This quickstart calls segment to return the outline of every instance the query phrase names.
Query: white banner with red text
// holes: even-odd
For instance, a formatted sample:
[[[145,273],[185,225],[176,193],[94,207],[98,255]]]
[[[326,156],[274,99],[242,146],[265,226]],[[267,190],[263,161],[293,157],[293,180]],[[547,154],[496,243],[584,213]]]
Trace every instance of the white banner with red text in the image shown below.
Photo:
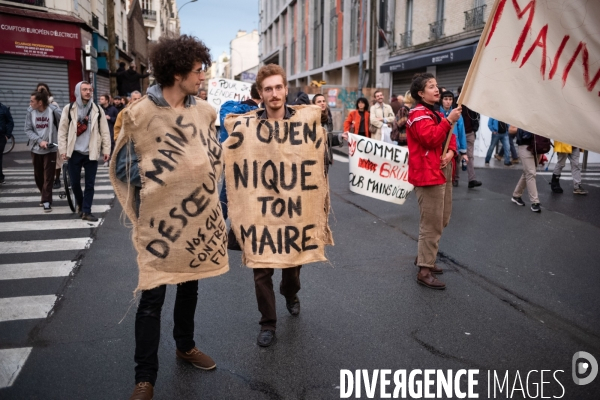
[[[465,82],[463,91],[459,101],[475,111],[543,136],[600,153],[600,132],[597,121],[600,114],[600,1],[512,0],[497,0],[493,6]]]
[[[358,194],[397,204],[402,204],[413,189],[413,185],[408,182],[408,148],[380,141],[349,133],[348,139],[349,153],[349,186],[351,191]]]

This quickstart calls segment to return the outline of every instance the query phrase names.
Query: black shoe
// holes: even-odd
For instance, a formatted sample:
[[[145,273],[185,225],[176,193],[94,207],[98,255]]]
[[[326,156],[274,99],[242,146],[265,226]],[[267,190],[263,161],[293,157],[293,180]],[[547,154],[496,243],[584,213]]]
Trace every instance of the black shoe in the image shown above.
[[[81,219],[84,220],[91,221],[93,222],[98,221],[98,218],[93,215],[94,214],[88,213],[82,213],[82,215]]]
[[[44,202],[43,205],[44,212],[47,213],[52,211],[52,208],[49,202]]]
[[[262,347],[268,347],[275,343],[276,342],[276,338],[275,331],[273,330],[261,330],[258,336],[257,340],[257,344]]]
[[[454,187],[458,187],[459,182],[457,180],[453,180],[455,181],[452,181],[452,186]]]
[[[82,207],[83,206],[77,206],[76,208],[76,212],[79,218],[81,218],[83,214]]]
[[[540,213],[541,211],[540,203],[533,203],[531,206],[531,211],[535,212]]]
[[[513,202],[520,206],[525,206],[525,204],[522,199],[521,197],[513,197],[511,198],[512,202]]]
[[[53,187],[53,189],[59,189],[61,188],[61,184],[60,179],[56,179],[54,182]]]
[[[482,185],[482,182],[475,180],[471,181],[469,181],[468,186],[468,188],[472,188],[477,187]]]
[[[551,189],[553,193],[563,193],[563,190],[560,185],[560,175],[553,174],[552,177],[550,184],[551,185]]]
[[[287,299],[286,297],[286,306],[291,315],[296,316],[300,313],[300,303],[299,299],[297,295],[296,294],[293,298]]]

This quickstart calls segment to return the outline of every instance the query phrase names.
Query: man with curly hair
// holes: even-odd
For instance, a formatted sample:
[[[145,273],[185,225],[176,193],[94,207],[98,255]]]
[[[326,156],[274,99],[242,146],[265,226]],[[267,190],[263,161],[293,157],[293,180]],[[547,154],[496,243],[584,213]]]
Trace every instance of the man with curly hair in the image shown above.
[[[151,216],[152,220],[166,202],[165,197],[176,197],[182,185],[187,188],[193,181],[203,183],[211,176],[213,187],[221,174],[222,164],[214,153],[221,154],[214,124],[217,115],[210,105],[194,98],[205,77],[205,69],[211,62],[209,51],[201,41],[194,37],[183,35],[177,38],[162,37],[150,52],[154,76],[158,84],[150,87],[146,95],[123,112],[123,129],[116,144],[117,160],[111,171],[111,180],[121,187],[125,184],[127,194],[133,192],[134,201],[128,202],[118,193],[123,207],[134,223],[134,244],[138,244],[145,219]],[[135,376],[136,386],[130,400],[152,399],[157,377],[161,311],[166,292],[166,283],[152,288],[142,287],[140,282],[141,297],[135,320]],[[175,302],[173,335],[176,343],[176,356],[202,370],[213,370],[216,366],[212,358],[198,350],[194,341],[194,318],[198,296],[198,279],[222,274],[228,270],[228,265],[202,273],[208,263],[195,265],[185,273],[171,273],[169,283],[178,283]],[[158,232],[170,242],[170,253],[181,252],[185,249],[186,226],[196,229],[200,221],[191,218],[198,216],[200,206],[196,203],[193,213],[177,215],[177,219],[156,221]],[[139,254],[140,280],[166,273],[155,266],[167,257],[164,253],[153,260],[152,269],[140,262],[144,248],[137,247]],[[218,208],[218,193],[214,189],[202,191],[202,199]],[[182,181],[176,171],[189,171],[190,180]],[[167,158],[154,158],[154,172],[151,165],[144,162],[158,155],[163,154]],[[165,261],[167,269],[177,269],[179,263]],[[162,134],[161,125],[174,133]],[[197,273],[191,281],[188,277]]]

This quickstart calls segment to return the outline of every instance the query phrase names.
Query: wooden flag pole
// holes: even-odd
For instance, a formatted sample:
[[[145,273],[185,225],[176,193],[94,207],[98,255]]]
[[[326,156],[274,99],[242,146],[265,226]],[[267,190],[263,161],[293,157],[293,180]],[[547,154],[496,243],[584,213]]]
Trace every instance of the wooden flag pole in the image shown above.
[[[462,100],[469,87],[470,82],[473,71],[477,69],[482,48],[485,44],[484,43],[488,36],[489,31],[493,20],[493,17],[496,13],[500,0],[496,0],[494,4],[490,13],[484,29],[481,35],[474,57],[464,81],[463,87],[461,93],[457,102],[457,106],[460,107],[462,106]],[[454,129],[455,123],[452,123],[450,133],[447,137],[442,155],[443,158],[447,153],[448,148],[452,133]]]

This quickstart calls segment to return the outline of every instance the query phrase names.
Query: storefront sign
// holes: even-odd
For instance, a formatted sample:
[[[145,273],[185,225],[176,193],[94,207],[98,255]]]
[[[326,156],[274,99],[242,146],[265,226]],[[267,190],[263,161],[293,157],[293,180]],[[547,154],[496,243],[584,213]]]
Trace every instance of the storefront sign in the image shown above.
[[[76,60],[76,53],[75,49],[81,47],[79,27],[74,24],[70,24],[33,18],[27,18],[11,15],[0,14],[0,54],[4,54],[72,60]]]
[[[380,72],[394,72],[417,69],[423,67],[443,64],[447,64],[470,60],[473,58],[477,45],[473,44],[443,51],[436,52],[419,55],[405,56],[401,59],[391,59],[380,66]]]

